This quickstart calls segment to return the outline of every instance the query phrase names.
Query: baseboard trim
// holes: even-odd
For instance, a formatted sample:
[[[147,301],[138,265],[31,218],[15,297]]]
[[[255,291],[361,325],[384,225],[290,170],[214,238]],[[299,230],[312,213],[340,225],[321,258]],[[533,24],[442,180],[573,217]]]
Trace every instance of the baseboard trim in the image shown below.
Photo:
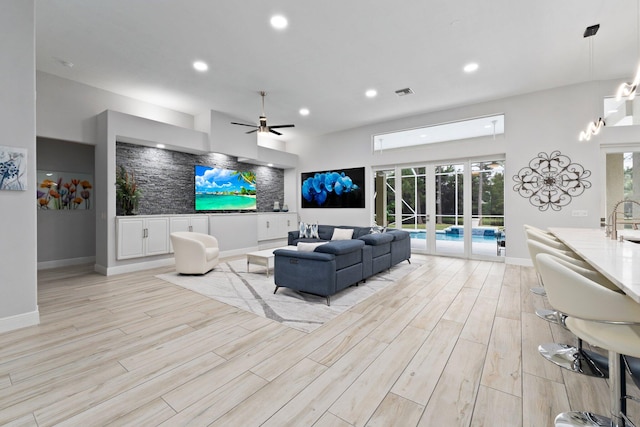
[[[108,276],[145,270],[160,267],[175,265],[175,257],[170,257],[157,260],[136,262],[129,264],[111,267],[106,267],[102,265],[94,264],[94,271],[100,274]],[[242,248],[220,252],[220,258],[225,258],[245,255],[246,253],[261,250],[260,246],[256,246],[252,247]],[[285,245],[286,241],[283,243],[275,247],[281,247]]]
[[[8,332],[14,330],[36,325],[40,324],[39,312],[38,308],[35,311],[12,316],[0,319],[0,333]]]
[[[90,257],[83,257],[67,259],[57,260],[38,262],[37,267],[38,270],[42,270],[69,266],[86,264],[90,264],[95,262],[95,255]]]
[[[505,260],[506,264],[517,265],[522,266],[533,267],[533,264],[530,258],[524,258],[506,257]]]
[[[249,252],[253,252],[255,251],[262,250],[257,246],[254,247],[244,248],[226,251],[222,251],[220,254],[220,258],[226,258],[236,256],[245,255]]]
[[[119,266],[110,267],[106,268],[102,266],[96,265],[94,266],[94,270],[99,273],[108,276],[114,275],[134,272],[161,267],[167,266],[175,264],[175,259],[172,257],[158,260],[140,262]]]

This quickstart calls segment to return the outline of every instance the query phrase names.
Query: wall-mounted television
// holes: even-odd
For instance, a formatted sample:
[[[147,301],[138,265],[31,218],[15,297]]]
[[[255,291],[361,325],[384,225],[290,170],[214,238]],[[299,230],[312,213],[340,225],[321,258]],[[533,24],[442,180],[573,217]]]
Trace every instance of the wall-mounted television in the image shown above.
[[[256,196],[256,177],[255,173],[248,171],[239,171],[206,166],[195,165],[195,211],[257,211]]]

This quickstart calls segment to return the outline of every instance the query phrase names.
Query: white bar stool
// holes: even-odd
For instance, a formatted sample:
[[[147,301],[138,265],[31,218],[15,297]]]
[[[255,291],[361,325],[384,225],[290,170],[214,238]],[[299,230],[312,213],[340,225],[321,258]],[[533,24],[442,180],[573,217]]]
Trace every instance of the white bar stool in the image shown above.
[[[546,359],[562,368],[586,375],[603,378],[608,376],[608,362],[607,358],[597,353],[584,349],[582,341],[578,336],[578,346],[561,343],[543,343],[538,346],[539,353]],[[584,262],[565,256],[561,252],[533,240],[528,240],[528,246],[531,258],[537,271],[541,271],[536,258],[540,254],[547,254],[555,256],[559,261],[575,272],[584,276],[610,289],[617,289],[614,284],[599,273],[593,270]],[[553,323],[557,323],[566,328],[564,323],[566,315],[554,306],[554,310],[536,310],[536,314],[543,319]],[[543,285],[545,281],[541,278]]]
[[[559,241],[548,233],[539,231],[533,228],[525,226],[525,233],[528,240],[534,240],[558,251],[564,255],[581,261],[583,259],[579,256],[563,243]],[[529,289],[533,294],[544,296],[545,294],[543,285]]]
[[[571,427],[604,426],[621,427],[627,425],[624,372],[621,354],[640,358],[640,305],[627,296],[604,287],[572,270],[567,264],[548,254],[539,254],[536,258],[547,292],[550,303],[560,311],[568,316],[565,320],[566,327],[580,338],[609,351],[608,355],[610,379],[610,418],[588,412],[571,411],[559,414],[555,420],[555,427]]]
[[[526,231],[527,229],[535,231],[541,234],[547,235],[550,238],[559,241],[552,233],[546,230],[528,224],[524,224],[523,227]]]

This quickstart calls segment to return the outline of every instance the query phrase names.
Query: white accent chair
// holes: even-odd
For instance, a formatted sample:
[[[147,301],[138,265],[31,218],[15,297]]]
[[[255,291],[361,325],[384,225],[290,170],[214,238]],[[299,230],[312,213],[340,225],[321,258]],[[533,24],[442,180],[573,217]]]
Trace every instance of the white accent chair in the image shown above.
[[[213,269],[219,263],[219,249],[217,239],[211,235],[194,232],[172,232],[170,236],[174,251],[175,259],[176,271],[181,274],[204,274]]]

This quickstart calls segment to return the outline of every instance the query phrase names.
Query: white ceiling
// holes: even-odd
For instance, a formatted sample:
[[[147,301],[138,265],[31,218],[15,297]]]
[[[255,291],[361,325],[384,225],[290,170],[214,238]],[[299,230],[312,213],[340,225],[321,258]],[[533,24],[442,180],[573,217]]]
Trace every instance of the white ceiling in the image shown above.
[[[194,115],[211,110],[222,111],[249,123],[256,123],[261,111],[259,91],[267,91],[265,107],[269,125],[296,123],[295,129],[282,129],[281,141],[317,135],[386,120],[591,80],[633,77],[639,57],[637,0],[540,0],[527,2],[508,0],[404,0],[400,1],[378,0],[129,0],[36,0],[36,57],[38,70]],[[593,73],[589,68],[589,41],[581,36],[587,26],[598,23],[602,26],[593,41]],[[289,27],[281,32],[270,27],[269,18],[277,12],[288,17]],[[195,59],[207,61],[210,70],[202,75],[191,67]],[[470,61],[478,62],[481,68],[470,76],[461,70]],[[415,94],[398,98],[394,90],[411,87]],[[376,87],[379,95],[373,99],[365,98],[364,91]],[[297,113],[302,106],[312,111],[306,118]],[[75,64],[70,68],[61,65],[60,59]]]

